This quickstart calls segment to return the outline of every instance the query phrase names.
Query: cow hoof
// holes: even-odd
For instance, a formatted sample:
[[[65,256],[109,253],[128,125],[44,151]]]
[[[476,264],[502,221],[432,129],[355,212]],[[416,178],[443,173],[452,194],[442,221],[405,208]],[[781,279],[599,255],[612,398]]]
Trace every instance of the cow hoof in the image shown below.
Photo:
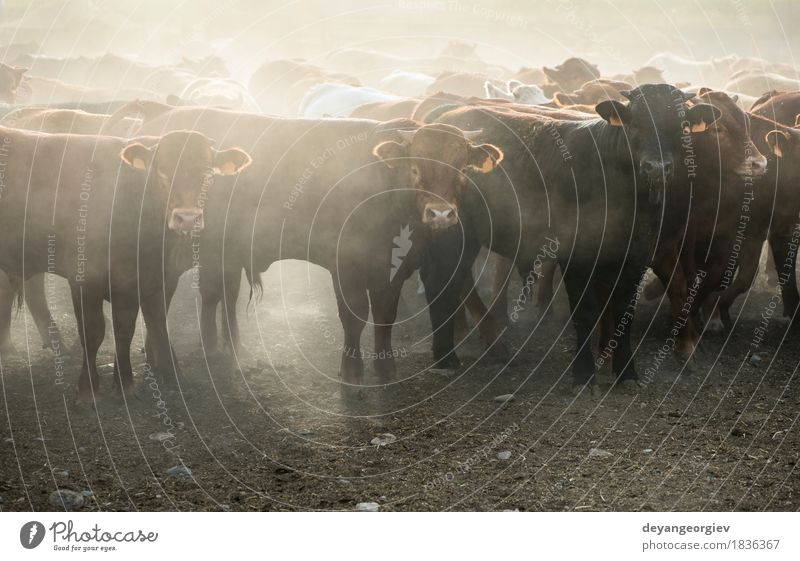
[[[498,339],[488,349],[486,355],[490,360],[501,362],[506,362],[510,359],[511,354],[508,348],[502,340]]]
[[[0,347],[0,356],[7,357],[14,356],[18,354],[16,349],[13,344],[9,343]]]
[[[624,393],[637,393],[641,390],[641,385],[637,379],[629,378],[625,378],[617,381],[614,386],[615,389]]]
[[[594,398],[600,397],[601,393],[600,389],[595,377],[593,375],[591,378],[585,381],[575,379],[570,392],[576,397],[583,395],[590,396]]]
[[[443,357],[438,359],[434,359],[434,364],[430,367],[433,369],[442,369],[440,370],[456,369],[461,366],[461,362],[458,358],[456,354],[453,352]]]
[[[363,387],[359,385],[344,383],[343,381],[340,388],[340,395],[343,402],[348,403],[361,403],[364,401],[366,394]]]
[[[389,358],[377,359],[373,362],[373,367],[376,374],[381,383],[384,384],[393,382],[396,378],[397,369],[394,358],[391,355]]]

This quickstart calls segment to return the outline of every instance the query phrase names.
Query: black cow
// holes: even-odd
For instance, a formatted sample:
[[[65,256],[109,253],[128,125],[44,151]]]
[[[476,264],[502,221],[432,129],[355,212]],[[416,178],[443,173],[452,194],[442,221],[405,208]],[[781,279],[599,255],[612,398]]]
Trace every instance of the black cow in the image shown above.
[[[573,372],[576,385],[594,381],[595,366],[589,339],[606,306],[613,317],[615,346],[612,367],[618,379],[637,379],[629,337],[638,285],[648,263],[664,208],[665,190],[670,189],[677,174],[683,174],[685,144],[696,133],[701,133],[721,115],[719,110],[707,104],[686,105],[687,96],[670,85],[646,85],[623,94],[629,102],[605,101],[595,107],[601,119],[565,121],[500,109],[464,107],[440,115],[437,121],[472,129],[484,129],[482,139],[499,147],[508,156],[496,171],[473,179],[473,187],[465,193],[461,209],[463,229],[441,232],[429,247],[421,271],[429,301],[434,334],[434,355],[439,364],[447,366],[459,363],[453,348],[453,315],[460,302],[463,281],[481,244],[514,261],[522,277],[535,278],[534,267],[550,251],[557,253],[570,303],[577,341]]]

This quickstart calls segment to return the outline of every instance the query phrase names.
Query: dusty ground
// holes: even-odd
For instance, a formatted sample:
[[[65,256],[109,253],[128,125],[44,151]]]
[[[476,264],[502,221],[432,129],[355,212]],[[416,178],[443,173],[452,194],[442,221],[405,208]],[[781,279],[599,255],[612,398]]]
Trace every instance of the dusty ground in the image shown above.
[[[371,387],[359,409],[348,409],[339,398],[337,376],[341,335],[327,272],[291,262],[265,274],[265,295],[255,308],[240,301],[242,329],[250,356],[241,362],[241,371],[220,355],[206,357],[199,344],[196,293],[184,285],[171,311],[170,326],[185,375],[180,392],[164,390],[162,405],[142,377],[143,354],[135,354],[139,392],[125,403],[112,395],[110,369],[105,367],[96,415],[73,406],[79,359],[73,356],[64,364],[64,383],[60,384],[51,352],[42,349],[28,314],[20,314],[13,326],[17,356],[3,359],[0,413],[0,506],[1,510],[49,510],[48,495],[57,488],[93,492],[82,510],[353,510],[360,502],[378,502],[382,510],[797,510],[800,506],[798,348],[781,318],[770,320],[762,363],[751,364],[748,347],[772,292],[750,293],[732,335],[704,337],[691,374],[669,358],[642,389],[608,390],[609,372],[601,372],[602,396],[576,395],[570,389],[569,364],[573,342],[562,293],[557,295],[557,308],[542,318],[528,309],[506,335],[518,355],[511,366],[478,360],[482,349],[474,334],[460,352],[465,367],[459,372],[429,371],[429,320],[409,287],[403,321],[395,330],[400,382],[387,388]],[[668,318],[664,307],[650,301],[640,307],[635,328],[640,373],[644,372],[666,337]],[[65,289],[51,305],[69,341],[76,341],[76,329]],[[191,475],[167,477],[166,470],[182,462],[191,469]],[[110,334],[101,351],[100,364],[113,361]],[[369,441],[388,432],[397,440],[379,448]],[[162,444],[155,435],[168,429],[165,420],[173,426],[174,438]],[[516,393],[515,401],[502,406],[494,396]],[[366,332],[364,349],[371,349],[371,334]],[[497,459],[498,452],[511,452],[509,460]]]

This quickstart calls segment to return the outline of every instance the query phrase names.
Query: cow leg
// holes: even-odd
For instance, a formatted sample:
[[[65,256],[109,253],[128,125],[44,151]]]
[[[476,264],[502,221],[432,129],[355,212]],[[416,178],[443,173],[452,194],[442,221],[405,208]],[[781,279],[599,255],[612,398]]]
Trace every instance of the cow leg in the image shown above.
[[[492,290],[492,299],[489,310],[491,317],[502,325],[508,325],[509,320],[508,313],[508,289],[513,268],[513,261],[497,254],[492,254],[496,256],[495,262],[496,262],[495,272]]]
[[[152,350],[152,367],[158,374],[162,382],[168,385],[175,385],[179,373],[177,363],[173,354],[169,338],[166,315],[168,303],[163,292],[158,291],[141,299],[141,308]]]
[[[340,374],[343,383],[353,385],[363,385],[364,368],[360,343],[361,336],[369,313],[369,301],[366,288],[354,279],[344,279],[333,274],[333,283],[337,301],[339,316],[344,332],[344,346],[341,359]]]
[[[540,313],[544,312],[554,299],[554,279],[556,270],[559,264],[554,260],[546,260],[541,263],[541,276],[538,280],[538,285],[536,300],[536,306]]]
[[[167,276],[163,284],[164,290],[164,300],[167,311],[168,310],[177,287],[180,275],[176,275],[172,274]],[[159,367],[153,346],[153,341],[149,329],[145,329],[146,333],[145,338],[145,352],[147,362],[155,368]],[[174,366],[177,373],[180,374],[177,357],[170,341],[169,345],[171,358],[166,367],[168,370]]]
[[[138,303],[135,298],[126,298],[116,294],[112,299],[112,320],[115,342],[115,362],[114,366],[115,374],[114,386],[116,391],[127,394],[132,390],[134,385],[130,355],[131,344],[134,336],[139,309]]]
[[[223,278],[224,288],[224,297],[222,300],[222,313],[221,315],[223,339],[225,345],[234,355],[241,356],[242,351],[236,310],[241,284],[241,269],[236,267],[236,270],[226,270]]]
[[[692,315],[687,308],[689,290],[688,283],[677,247],[673,247],[655,257],[652,264],[654,272],[665,283],[670,306],[671,330],[677,327],[678,334],[673,353],[678,362],[684,362],[690,359],[695,349],[698,336],[692,320]]]
[[[798,294],[796,269],[796,254],[797,248],[791,249],[792,240],[791,233],[786,234],[772,234],[769,238],[770,246],[774,261],[783,303],[783,315],[791,320],[793,326],[800,324],[800,319],[797,318],[797,312],[800,305],[800,294]]]
[[[218,306],[222,299],[222,280],[220,275],[210,273],[205,271],[201,273],[199,288],[201,299],[200,336],[202,346],[206,355],[217,351],[218,345],[218,339],[216,318]]]
[[[595,374],[591,346],[591,337],[594,326],[598,323],[599,317],[595,295],[590,285],[592,276],[591,271],[582,269],[573,263],[568,266],[562,266],[563,281],[568,294],[572,316],[573,325],[576,332],[576,350],[572,365],[573,373],[573,380],[575,385],[586,385],[595,381]]]
[[[10,329],[15,301],[18,294],[16,283],[11,281],[9,277],[4,272],[0,271],[0,355],[7,356],[15,352],[10,335]]]
[[[397,288],[389,288],[368,291],[374,326],[375,354],[374,367],[377,375],[384,384],[394,380],[396,373],[396,368],[394,352],[392,346],[392,331],[396,318],[401,289]]]
[[[78,401],[84,403],[93,402],[95,393],[99,390],[99,377],[96,363],[97,353],[105,335],[105,320],[103,312],[103,287],[95,287],[71,285],[72,297],[79,335],[83,351],[83,363],[78,385]]]
[[[63,343],[60,331],[57,325],[53,319],[46,300],[45,287],[45,274],[40,274],[32,276],[24,285],[24,300],[33,318],[42,342],[42,348],[57,349],[63,347]]]
[[[504,343],[500,340],[502,333],[502,329],[496,320],[494,315],[488,310],[479,295],[477,289],[473,284],[466,297],[464,303],[465,307],[469,310],[471,316],[476,320],[481,338],[483,342],[489,351],[490,356],[500,359],[505,359],[509,356],[509,352]]]
[[[474,290],[475,284],[474,277],[470,269],[466,274],[461,294],[461,301],[454,313],[453,321],[454,323],[454,336],[456,341],[461,342],[465,340],[469,334],[469,328],[466,314],[468,307],[466,303],[470,291]],[[473,319],[477,322],[480,316],[473,316]]]
[[[718,293],[716,307],[723,324],[730,329],[732,324],[730,313],[730,308],[738,296],[748,291],[755,280],[758,272],[763,244],[763,239],[759,237],[755,239],[746,239],[741,248],[739,255],[737,272],[733,283],[724,290]],[[707,329],[719,330],[719,326],[709,319]]]
[[[614,331],[614,313],[612,303],[612,288],[606,284],[598,282],[595,285],[594,289],[597,296],[598,305],[603,311],[599,327],[598,347],[599,351],[598,366],[599,367],[607,363],[609,357],[613,357],[614,353],[612,340]]]
[[[608,327],[614,331],[609,336],[609,340],[613,337],[616,342],[612,359],[612,367],[617,382],[628,380],[638,380],[630,337],[631,325],[634,318],[634,306],[636,293],[641,277],[640,270],[624,272],[612,293],[610,305],[613,317],[613,325]]]
[[[463,302],[461,296],[465,283],[469,282],[471,268],[480,249],[477,240],[472,239],[464,240],[460,231],[449,229],[434,237],[421,259],[420,276],[425,289],[432,329],[434,363],[437,368],[451,368],[459,366],[460,362],[455,352],[454,319],[456,312]]]

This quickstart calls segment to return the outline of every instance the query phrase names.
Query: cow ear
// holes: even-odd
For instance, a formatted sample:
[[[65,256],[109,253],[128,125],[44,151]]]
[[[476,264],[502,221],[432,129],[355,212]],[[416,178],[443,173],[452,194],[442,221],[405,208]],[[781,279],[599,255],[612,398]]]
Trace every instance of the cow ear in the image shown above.
[[[406,145],[391,141],[385,141],[375,146],[373,150],[373,154],[384,162],[388,167],[393,168],[397,166],[398,162],[394,161],[402,158],[406,158],[408,154]]]
[[[699,103],[690,108],[687,112],[687,119],[690,125],[689,128],[692,133],[700,133],[705,131],[709,125],[721,117],[721,111],[717,108],[709,104]]]
[[[577,104],[574,98],[568,94],[561,92],[554,92],[553,99],[557,105],[564,107]]]
[[[786,132],[778,130],[773,130],[766,134],[766,141],[774,155],[778,157],[784,157],[784,155],[788,153],[790,138]]]
[[[492,99],[513,99],[513,96],[512,96],[499,88],[489,81],[486,81],[484,85],[485,91],[487,98]]]
[[[16,85],[19,86],[19,85],[24,74],[28,72],[28,68],[18,68],[13,68],[13,72]]]
[[[470,168],[482,173],[487,173],[491,171],[502,161],[504,156],[502,151],[497,147],[491,144],[486,144],[472,145],[468,146],[470,151],[467,164]]]
[[[797,127],[800,127],[800,114],[799,114],[797,115],[796,116],[795,125],[793,126]]]
[[[557,84],[559,77],[559,71],[555,69],[543,66],[542,71],[548,79]]]
[[[213,170],[216,175],[234,175],[240,172],[252,163],[252,159],[248,153],[238,148],[232,148],[220,151],[213,150],[214,159],[213,164]]]
[[[705,86],[698,89],[696,96],[699,97],[703,95],[712,91],[714,91],[710,88]]]
[[[629,106],[621,102],[613,100],[606,100],[599,103],[595,106],[595,111],[611,125],[619,127],[630,123],[631,119],[631,115]]]
[[[140,143],[136,142],[126,146],[120,154],[122,161],[132,168],[140,170],[147,170],[153,158],[154,150],[145,146]]]

